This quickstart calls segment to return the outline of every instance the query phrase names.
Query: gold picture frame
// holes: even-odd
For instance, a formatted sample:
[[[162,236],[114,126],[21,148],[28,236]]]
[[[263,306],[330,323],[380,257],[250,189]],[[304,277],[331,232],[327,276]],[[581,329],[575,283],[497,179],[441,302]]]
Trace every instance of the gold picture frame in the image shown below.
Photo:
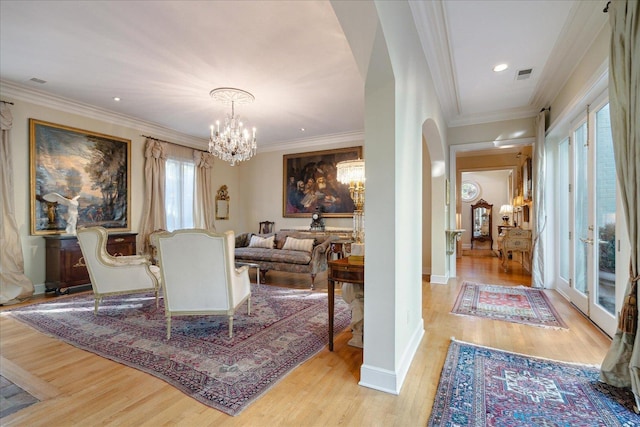
[[[31,235],[64,234],[69,228],[67,223],[73,215],[77,227],[102,226],[112,231],[130,231],[130,208],[131,144],[130,140],[43,121],[31,118],[29,122],[30,138],[30,195]],[[73,208],[77,209],[77,214],[69,212],[69,199],[77,202]]]
[[[222,185],[217,192],[216,199],[216,205],[215,210],[216,220],[229,220],[229,207],[230,198],[228,194],[228,188],[226,185]]]
[[[362,158],[362,146],[287,155],[283,155],[283,217],[309,217],[318,210],[326,217],[352,217],[355,207],[350,195],[348,185],[337,182],[336,171],[336,164],[342,161]]]

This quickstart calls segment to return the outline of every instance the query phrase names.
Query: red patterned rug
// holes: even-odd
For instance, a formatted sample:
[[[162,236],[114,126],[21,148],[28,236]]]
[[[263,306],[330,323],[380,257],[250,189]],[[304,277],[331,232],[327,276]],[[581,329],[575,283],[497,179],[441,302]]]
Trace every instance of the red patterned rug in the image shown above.
[[[634,398],[631,390],[612,387],[598,381],[599,371],[597,367],[555,361],[527,356],[456,341],[452,341],[445,361],[428,425],[434,427],[450,426],[507,427],[533,426],[628,427],[640,425],[640,417],[633,412]]]
[[[470,283],[464,281],[451,313],[486,318],[536,326],[563,329],[567,329],[567,326],[553,307],[543,290],[520,286],[516,287]]]
[[[226,316],[204,316],[172,317],[172,340],[166,341],[166,326],[163,305],[157,310],[153,294],[141,294],[104,298],[97,317],[93,313],[93,294],[86,294],[3,311],[0,315],[7,315],[32,326],[38,330],[80,348],[158,377],[202,403],[231,415],[237,415],[244,409],[295,368],[325,347],[328,343],[327,294],[267,286],[262,286],[252,293],[251,315],[247,316],[245,307],[241,306],[234,318],[234,337],[228,338],[228,325]],[[335,333],[342,332],[350,323],[350,311],[347,304],[337,297],[335,313]]]

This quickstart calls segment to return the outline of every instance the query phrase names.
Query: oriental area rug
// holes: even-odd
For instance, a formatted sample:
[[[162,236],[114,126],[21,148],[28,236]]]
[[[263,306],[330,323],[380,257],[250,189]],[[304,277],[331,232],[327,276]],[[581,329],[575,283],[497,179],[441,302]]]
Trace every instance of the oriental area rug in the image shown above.
[[[328,344],[328,321],[327,294],[268,286],[261,286],[252,292],[251,315],[247,315],[246,305],[240,306],[234,317],[233,338],[228,338],[228,316],[176,316],[172,318],[171,340],[166,340],[166,326],[163,305],[157,308],[153,294],[141,294],[107,297],[102,300],[97,317],[93,312],[93,294],[80,295],[3,311],[1,315],[6,315],[25,323],[44,333],[101,356],[154,375],[202,403],[230,415],[237,415],[244,409],[295,368],[316,354]],[[341,332],[350,324],[350,309],[342,299],[336,298],[334,332]]]
[[[468,282],[463,282],[459,294],[452,310],[454,314],[473,316],[536,326],[558,329],[567,329],[567,326],[553,307],[543,290],[530,288],[522,286],[517,287],[479,284]]]
[[[538,426],[577,426],[586,427],[623,426],[627,427],[640,425],[640,417],[633,412],[634,399],[631,390],[619,389],[598,382],[599,370],[595,367],[541,359],[474,345],[452,340],[445,361],[428,426],[499,426],[503,427]]]

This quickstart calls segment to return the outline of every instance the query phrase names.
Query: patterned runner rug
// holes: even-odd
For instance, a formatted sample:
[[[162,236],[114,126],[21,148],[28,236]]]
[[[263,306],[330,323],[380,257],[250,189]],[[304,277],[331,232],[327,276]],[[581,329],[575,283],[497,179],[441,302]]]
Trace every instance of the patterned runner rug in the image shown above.
[[[543,290],[524,287],[522,286],[516,287],[480,284],[469,282],[463,282],[452,312],[456,314],[474,316],[523,324],[560,329],[567,329],[567,326],[553,307]]]
[[[628,427],[640,425],[640,417],[633,412],[634,398],[630,390],[616,388],[598,382],[599,369],[590,366],[540,359],[456,341],[452,341],[445,361],[428,426],[477,426],[579,426],[583,427],[622,426]]]
[[[80,348],[158,377],[202,403],[231,415],[237,415],[292,370],[328,345],[327,294],[267,286],[262,286],[252,293],[251,315],[247,316],[246,305],[240,307],[234,318],[233,338],[228,337],[227,316],[179,316],[172,318],[172,337],[166,341],[166,327],[162,297],[160,306],[157,310],[153,294],[140,294],[104,298],[97,317],[93,313],[93,294],[86,294],[22,307],[2,312],[43,332]],[[350,310],[341,298],[336,298],[335,317],[335,333],[344,330],[350,323]]]

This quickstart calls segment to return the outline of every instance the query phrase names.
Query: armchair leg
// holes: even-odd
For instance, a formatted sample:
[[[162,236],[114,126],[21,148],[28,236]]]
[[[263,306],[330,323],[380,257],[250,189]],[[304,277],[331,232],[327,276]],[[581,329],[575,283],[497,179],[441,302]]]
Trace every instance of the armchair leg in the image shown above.
[[[97,296],[94,296],[94,316],[97,316],[99,304],[101,300],[101,297]]]
[[[251,297],[250,294],[247,300],[247,314],[250,315],[251,315]]]
[[[233,316],[229,316],[229,338],[232,338],[233,332]]]
[[[169,340],[171,335],[171,317],[169,316],[166,317],[167,329],[167,340]]]

